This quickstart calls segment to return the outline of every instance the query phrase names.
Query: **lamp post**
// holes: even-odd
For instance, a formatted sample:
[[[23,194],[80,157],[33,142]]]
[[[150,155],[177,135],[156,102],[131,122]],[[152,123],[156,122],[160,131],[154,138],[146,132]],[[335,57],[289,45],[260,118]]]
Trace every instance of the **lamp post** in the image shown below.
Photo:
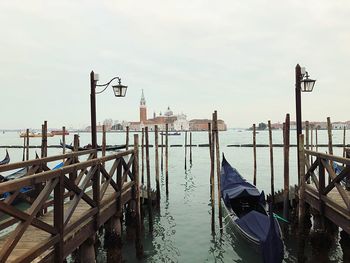
[[[91,117],[91,139],[92,147],[93,149],[97,149],[97,138],[96,117],[96,94],[99,94],[105,91],[112,82],[117,79],[118,80],[118,84],[116,85],[112,85],[113,90],[116,97],[125,97],[127,88],[128,87],[121,84],[121,80],[118,76],[113,78],[108,82],[104,84],[97,84],[97,83],[99,79],[99,75],[91,71],[90,76],[90,83],[91,91],[90,95]],[[96,87],[104,87],[104,89],[98,92],[96,92]]]
[[[295,87],[296,109],[296,117],[297,139],[297,146],[299,150],[299,135],[302,134],[302,123],[301,104],[301,92],[312,92],[316,80],[314,80],[310,79],[308,73],[305,69],[305,67],[301,68],[299,64],[297,64],[295,70]],[[299,165],[300,159],[299,152],[297,149],[298,172],[298,183],[300,180],[300,176]]]

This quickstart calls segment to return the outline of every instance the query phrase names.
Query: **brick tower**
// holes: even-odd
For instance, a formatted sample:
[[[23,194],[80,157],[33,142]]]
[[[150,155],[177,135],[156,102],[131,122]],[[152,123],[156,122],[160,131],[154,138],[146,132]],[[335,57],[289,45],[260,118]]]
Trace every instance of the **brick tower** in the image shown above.
[[[142,94],[140,102],[140,122],[144,124],[147,119],[147,114],[146,101],[145,99],[143,90],[142,89]]]

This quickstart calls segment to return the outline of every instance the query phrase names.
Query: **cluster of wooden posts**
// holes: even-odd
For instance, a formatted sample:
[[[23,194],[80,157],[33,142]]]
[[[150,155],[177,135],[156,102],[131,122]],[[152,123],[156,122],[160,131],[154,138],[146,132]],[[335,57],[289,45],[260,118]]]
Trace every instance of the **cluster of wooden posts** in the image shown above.
[[[216,172],[217,184],[217,193],[218,213],[220,232],[222,232],[223,228],[222,214],[221,201],[220,178],[220,170],[221,166],[220,161],[219,136],[217,120],[218,119],[216,110],[212,115],[212,122],[208,122],[208,137],[209,141],[210,167],[210,189],[211,211],[211,229],[212,233],[215,233],[215,174]],[[216,165],[216,171],[215,168],[215,163]]]
[[[149,146],[149,134],[148,127],[142,128],[142,141],[140,146],[137,133],[134,137],[133,147],[129,150],[129,128],[126,132],[126,142],[125,151],[110,153],[106,154],[106,132],[104,126],[102,132],[102,156],[98,158],[96,149],[78,151],[79,145],[79,135],[74,134],[74,149],[72,153],[66,153],[65,144],[65,131],[62,135],[63,155],[47,157],[47,121],[42,125],[42,137],[41,156],[33,160],[29,159],[29,129],[24,139],[23,162],[1,166],[0,172],[9,172],[23,167],[28,169],[26,173],[22,178],[0,184],[0,195],[9,192],[13,193],[4,202],[0,202],[0,217],[6,215],[11,217],[0,223],[0,230],[11,229],[7,235],[0,238],[0,262],[29,262],[35,259],[41,262],[63,262],[67,256],[71,255],[80,262],[95,262],[95,247],[99,240],[98,235],[101,231],[105,233],[105,245],[109,262],[121,262],[123,214],[125,214],[125,223],[128,232],[135,232],[135,244],[137,257],[141,258],[143,254],[141,235],[143,227],[143,215],[142,202],[147,204],[149,219],[149,230],[153,231],[153,203],[159,210],[160,204],[160,188],[159,173],[165,169],[165,186],[166,196],[169,192],[168,159],[168,125],[159,145],[158,126],[155,127],[155,174],[156,192],[152,191]],[[27,211],[22,211],[13,205],[17,198],[28,203],[30,207]],[[60,169],[52,170],[48,167],[48,163],[63,160],[63,165]],[[22,187],[29,187],[33,189],[34,194],[29,195],[21,193]],[[139,182],[139,146],[141,150],[141,186]],[[110,166],[110,171],[105,170],[109,162]],[[134,229],[129,231],[129,225]],[[85,161],[80,159],[87,156]],[[161,146],[161,154],[158,153]]]
[[[298,262],[305,262],[305,244],[311,225],[310,217],[312,213],[315,230],[311,239],[314,243],[321,244],[319,240],[323,240],[323,244],[328,244],[329,236],[319,234],[332,232],[334,240],[335,231],[331,231],[328,229],[338,229],[339,225],[343,230],[341,234],[342,239],[340,243],[342,244],[344,255],[344,259],[349,260],[350,256],[349,249],[346,248],[349,244],[350,221],[346,221],[350,216],[350,200],[348,191],[349,185],[343,186],[340,182],[345,178],[350,176],[350,168],[347,167],[350,164],[346,141],[346,130],[344,127],[342,148],[343,146],[343,152],[341,157],[333,156],[332,125],[330,118],[327,118],[328,142],[328,154],[318,152],[319,148],[318,137],[318,129],[311,127],[308,121],[305,122],[305,135],[301,134],[298,139],[299,164],[298,171],[298,186],[291,187],[289,177],[290,117],[287,113],[283,127],[284,183],[284,189],[276,194],[274,184],[274,170],[272,134],[271,124],[268,120],[270,156],[271,180],[271,195],[267,198],[274,204],[275,208],[283,207],[283,218],[287,219],[291,224],[290,225],[284,224],[283,229],[286,237],[297,228],[298,230]],[[253,182],[256,186],[257,169],[256,158],[256,128],[254,123],[253,128]],[[321,247],[323,248],[322,253],[317,252],[313,256],[313,260],[321,259],[321,257],[314,256],[322,254],[328,259],[328,248]],[[333,163],[336,162],[344,168],[342,172],[338,175],[334,172]],[[325,182],[326,173],[328,176],[328,186]],[[335,200],[339,200],[337,205],[334,204]],[[338,205],[341,201],[344,205]],[[318,238],[313,238],[316,234]],[[318,251],[316,247],[314,251]]]

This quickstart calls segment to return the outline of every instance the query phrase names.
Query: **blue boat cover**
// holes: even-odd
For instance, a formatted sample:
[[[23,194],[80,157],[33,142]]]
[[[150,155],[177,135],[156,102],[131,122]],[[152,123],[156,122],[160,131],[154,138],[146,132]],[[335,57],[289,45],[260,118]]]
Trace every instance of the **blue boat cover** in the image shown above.
[[[228,163],[223,155],[221,174],[221,195],[226,204],[231,199],[241,197],[246,197],[251,196],[256,197],[260,197],[260,193],[258,189],[253,185],[247,182],[239,173],[239,172]]]
[[[272,210],[270,205],[270,215],[268,216],[257,211],[253,210],[238,219],[234,222],[245,232],[259,241],[262,255],[264,263],[282,263],[284,252],[283,242],[280,236],[280,232],[277,220],[273,216]],[[263,192],[261,195],[256,187],[247,182],[238,172],[237,170],[231,167],[223,155],[221,174],[221,195],[227,205],[230,204],[229,200],[233,198],[244,197],[255,197],[262,203],[264,196]]]

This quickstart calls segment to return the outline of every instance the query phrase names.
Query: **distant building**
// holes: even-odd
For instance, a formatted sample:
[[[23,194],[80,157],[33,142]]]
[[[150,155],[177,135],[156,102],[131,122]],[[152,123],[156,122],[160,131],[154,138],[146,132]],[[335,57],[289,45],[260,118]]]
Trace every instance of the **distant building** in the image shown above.
[[[140,116],[140,120],[128,123],[130,130],[138,131],[147,126],[151,132],[154,130],[155,125],[157,125],[159,130],[166,130],[166,124],[168,124],[168,128],[170,131],[179,130],[189,130],[189,124],[186,118],[186,115],[182,114],[178,115],[174,115],[172,110],[168,107],[164,114],[160,113],[157,117],[156,113],[153,114],[153,118],[149,119],[147,117],[147,107],[145,98],[143,90],[142,91],[139,109]]]
[[[194,120],[190,120],[189,124],[190,126],[190,130],[195,131],[204,131],[208,130],[208,123],[212,123],[212,120],[206,119],[192,119]],[[221,131],[226,131],[227,129],[227,127],[224,121],[222,120],[218,120],[218,130]]]

